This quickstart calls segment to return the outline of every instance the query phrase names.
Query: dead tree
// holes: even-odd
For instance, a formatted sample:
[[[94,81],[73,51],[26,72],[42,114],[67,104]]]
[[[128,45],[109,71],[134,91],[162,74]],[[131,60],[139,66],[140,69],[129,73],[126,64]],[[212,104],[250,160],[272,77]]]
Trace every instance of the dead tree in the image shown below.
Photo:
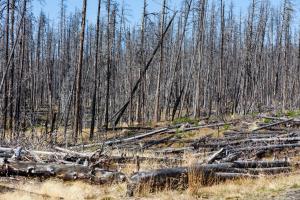
[[[111,45],[110,38],[111,40],[110,31],[110,27],[111,19],[110,21],[111,10],[110,12],[111,6],[111,1],[109,0],[107,0],[107,39],[107,54],[106,73],[106,86],[105,105],[105,119],[104,126],[106,130],[108,130],[109,122],[109,109],[110,91],[110,84],[111,70],[110,72],[111,64]]]
[[[81,83],[82,75],[83,55],[84,41],[85,33],[86,13],[87,0],[83,0],[82,15],[81,29],[80,40],[79,55],[77,68],[76,83],[76,88],[75,103],[75,107],[74,126],[74,143],[77,143],[79,129],[79,125],[81,117],[81,87],[82,87]]]
[[[94,71],[94,88],[92,100],[92,106],[91,111],[92,115],[90,133],[90,140],[93,140],[94,134],[95,121],[96,113],[96,99],[97,95],[98,75],[98,62],[99,44],[99,38],[100,20],[101,2],[101,0],[98,0],[98,4],[97,19],[96,29],[95,44],[96,47],[95,52]]]
[[[155,102],[154,121],[156,121],[156,122],[160,121],[161,114],[160,107],[160,97],[162,72],[163,71],[162,69],[164,62],[164,41],[162,41],[160,48],[160,59],[158,73],[157,79],[156,94]],[[166,0],[163,0],[161,15],[160,28],[160,36],[162,37],[163,32],[164,30],[166,6]]]

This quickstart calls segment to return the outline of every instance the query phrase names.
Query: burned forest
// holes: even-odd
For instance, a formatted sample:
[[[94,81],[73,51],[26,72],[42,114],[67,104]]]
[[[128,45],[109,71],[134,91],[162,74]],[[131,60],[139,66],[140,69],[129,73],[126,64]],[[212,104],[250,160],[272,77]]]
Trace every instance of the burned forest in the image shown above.
[[[0,199],[13,199],[13,195],[38,199],[121,199],[127,198],[172,199],[222,199],[233,198],[239,193],[237,199],[264,199],[268,197],[283,199],[300,197],[300,17],[299,0],[247,0],[243,3],[227,0],[137,0],[138,8],[134,7],[134,1],[118,0],[80,0],[80,6],[73,10],[68,8],[73,3],[69,0],[0,0]],[[51,193],[49,189],[41,189],[51,183],[51,192],[54,187],[66,188],[66,192]],[[241,192],[229,192],[238,185],[240,189],[249,187]],[[72,196],[72,187],[77,188],[79,196]],[[56,5],[56,11],[46,7],[52,3]],[[49,12],[57,12],[54,19],[48,16]],[[35,8],[38,4],[43,8],[37,13]],[[253,189],[264,183],[263,190]],[[268,187],[272,178],[276,186]],[[232,185],[225,194],[220,191]],[[240,8],[242,4],[247,4],[247,9]]]

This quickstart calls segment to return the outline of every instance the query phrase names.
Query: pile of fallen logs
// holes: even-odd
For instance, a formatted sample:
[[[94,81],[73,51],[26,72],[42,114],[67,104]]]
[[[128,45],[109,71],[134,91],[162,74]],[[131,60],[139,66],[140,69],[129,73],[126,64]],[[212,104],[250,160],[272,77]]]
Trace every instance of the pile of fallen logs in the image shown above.
[[[161,189],[173,189],[184,188],[188,187],[189,179],[200,179],[198,184],[206,185],[216,183],[222,181],[231,179],[244,178],[258,178],[258,175],[272,175],[274,174],[291,172],[292,168],[289,162],[285,161],[236,161],[229,163],[207,164],[196,164],[192,166],[188,167],[181,167],[175,168],[161,169],[145,172],[138,172],[134,174],[130,177],[129,182],[127,186],[127,194],[131,196],[140,191],[146,189],[150,189],[150,191]]]
[[[131,146],[131,148],[133,144],[137,145],[142,139],[153,136],[162,135],[162,134],[169,135],[175,134],[178,132],[185,132],[197,130],[205,128],[217,128],[226,125],[234,124],[230,122],[229,123],[225,123],[221,122],[223,123],[215,123],[207,125],[192,126],[189,124],[184,124],[172,126],[164,128],[157,129],[144,133],[135,135],[131,137],[127,137],[123,138],[109,140],[104,142],[89,144],[77,145],[70,147],[70,149],[75,150],[94,147],[101,146],[105,145],[106,146],[123,147]],[[156,144],[162,143],[171,138],[173,137],[169,137],[159,141],[154,141],[155,145]],[[148,147],[143,146],[144,149],[149,147],[153,145],[151,144],[146,144]]]
[[[76,145],[68,148],[68,149],[56,146],[46,151],[34,150],[29,150],[22,147],[11,148],[7,147],[0,147],[0,176],[5,177],[15,176],[38,177],[42,180],[53,177],[65,180],[82,180],[98,184],[107,184],[123,182],[127,181],[128,191],[128,196],[147,188],[151,191],[167,188],[187,188],[191,180],[196,178],[200,184],[207,185],[230,179],[245,178],[256,178],[267,175],[273,175],[292,172],[295,164],[293,158],[297,156],[300,145],[300,131],[298,131],[299,120],[293,119],[270,117],[271,123],[267,124],[262,124],[254,130],[232,130],[220,133],[219,128],[231,123],[217,123],[195,126],[188,124],[184,124],[151,130],[146,129],[145,132],[131,136],[110,139],[100,143]],[[218,135],[211,133],[197,139],[184,140],[184,146],[176,148],[172,147],[162,148],[157,145],[181,142],[180,138],[176,137],[178,132],[182,133],[201,129],[210,128],[218,130]],[[149,161],[153,163],[163,163],[164,168],[146,171],[140,171],[140,162]],[[120,168],[127,164],[136,165],[135,173],[125,175]],[[184,157],[186,151],[196,161],[191,165],[187,166]],[[113,155],[111,151],[120,150],[120,155]],[[100,148],[94,152],[79,151],[92,149]],[[150,156],[145,156],[144,152],[152,152]],[[130,156],[123,151],[132,152]],[[112,164],[118,166],[111,169]]]
[[[272,175],[291,172],[293,168],[290,158],[293,154],[288,154],[289,150],[300,146],[300,133],[274,133],[268,132],[249,133],[251,132],[230,132],[224,133],[224,137],[220,138],[204,137],[193,144],[193,151],[196,155],[205,152],[207,156],[204,163],[197,163],[193,166],[189,167],[172,168],[155,170],[146,172],[139,172],[131,176],[128,186],[128,195],[132,195],[141,190],[146,186],[152,189],[187,187],[190,178],[196,174],[201,180],[201,184],[205,185],[214,183],[225,180],[241,178],[257,178],[262,175]],[[272,161],[265,160],[261,161],[259,160],[270,155],[274,156]],[[286,150],[285,154],[279,155],[284,150]]]
[[[279,121],[261,126],[251,131],[228,131],[223,134],[225,136],[216,138],[211,134],[205,136],[192,143],[190,146],[184,148],[194,155],[203,155],[207,158],[202,163],[198,161],[194,166],[174,168],[161,169],[144,172],[140,172],[133,174],[129,180],[128,189],[128,196],[147,188],[151,190],[166,188],[183,188],[187,187],[190,179],[196,178],[200,179],[200,183],[205,185],[229,179],[246,178],[257,178],[266,175],[272,175],[291,172],[293,169],[291,159],[299,154],[300,140],[300,133],[297,129],[293,129],[282,127],[277,127],[277,131],[271,130],[275,127],[284,124],[288,127],[292,127],[294,124],[299,125],[298,120],[290,119],[280,119]],[[170,151],[165,153],[174,153],[177,151]]]
[[[57,147],[53,148],[61,152],[33,151],[23,150],[20,146],[15,149],[11,148],[6,148],[0,147],[0,167],[0,176],[7,176],[5,177],[14,176],[37,177],[43,180],[44,179],[53,177],[65,180],[82,180],[94,183],[101,184],[119,182],[124,182],[126,177],[123,173],[116,171],[112,171],[102,168],[102,166],[97,165],[96,161],[99,161],[99,157],[95,156],[95,153],[83,153],[75,152]]]

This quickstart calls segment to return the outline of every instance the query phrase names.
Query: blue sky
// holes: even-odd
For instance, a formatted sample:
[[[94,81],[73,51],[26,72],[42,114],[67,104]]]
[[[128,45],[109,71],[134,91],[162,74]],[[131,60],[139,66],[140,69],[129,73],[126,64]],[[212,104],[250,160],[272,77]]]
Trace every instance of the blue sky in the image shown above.
[[[33,11],[37,16],[42,9],[48,17],[49,16],[51,20],[56,21],[59,15],[59,8],[60,0],[42,0],[43,3],[38,2],[41,0],[33,0],[32,7],[33,5]],[[132,23],[138,23],[141,15],[143,4],[143,0],[115,0],[118,4],[122,5],[123,1],[125,3],[127,19]],[[98,0],[87,0],[87,18],[90,22],[94,22],[96,18],[97,10],[97,4]],[[224,0],[229,5],[231,1],[234,3],[236,11],[242,10],[243,12],[247,10],[250,0]],[[66,0],[67,10],[68,13],[73,12],[76,8],[81,10],[82,4],[82,0]],[[148,0],[148,11],[153,12],[158,12],[160,9],[162,0]],[[175,8],[179,6],[182,0],[168,0],[168,3],[171,8]],[[299,3],[295,3],[300,0],[293,0],[295,8],[297,15],[300,11],[300,7]],[[279,5],[284,0],[270,0],[273,5]],[[294,18],[294,23],[300,25],[300,21],[298,17]],[[299,21],[299,22],[296,22],[296,18]]]

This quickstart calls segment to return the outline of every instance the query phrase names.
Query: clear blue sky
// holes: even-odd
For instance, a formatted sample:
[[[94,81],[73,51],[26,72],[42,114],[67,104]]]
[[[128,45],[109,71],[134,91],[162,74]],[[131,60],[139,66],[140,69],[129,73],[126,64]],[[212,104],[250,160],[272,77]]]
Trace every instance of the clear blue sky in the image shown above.
[[[37,16],[42,9],[48,17],[49,16],[55,22],[59,15],[59,8],[60,0],[41,0],[45,3],[40,3],[39,0],[33,0],[32,7],[33,5],[33,11]],[[127,19],[132,23],[138,23],[141,15],[143,4],[143,0],[115,0],[118,4],[122,5],[123,1],[125,3]],[[87,3],[88,4],[87,11],[87,19],[90,21],[95,21],[97,12],[97,4],[98,0],[88,0]],[[236,11],[240,10],[245,11],[249,5],[250,0],[224,0],[229,5],[231,1],[234,3]],[[68,13],[73,12],[76,8],[80,10],[82,6],[82,0],[66,0],[65,4],[66,4]],[[161,5],[161,0],[148,0],[148,12],[159,12]],[[168,0],[169,7],[174,8],[178,7],[183,0]],[[300,0],[293,0],[297,16],[300,10],[300,4],[295,2],[300,1]],[[284,0],[269,0],[274,5],[279,5]],[[294,24],[299,25],[300,21],[298,17],[294,18]],[[296,22],[296,18],[299,21],[299,22]]]

